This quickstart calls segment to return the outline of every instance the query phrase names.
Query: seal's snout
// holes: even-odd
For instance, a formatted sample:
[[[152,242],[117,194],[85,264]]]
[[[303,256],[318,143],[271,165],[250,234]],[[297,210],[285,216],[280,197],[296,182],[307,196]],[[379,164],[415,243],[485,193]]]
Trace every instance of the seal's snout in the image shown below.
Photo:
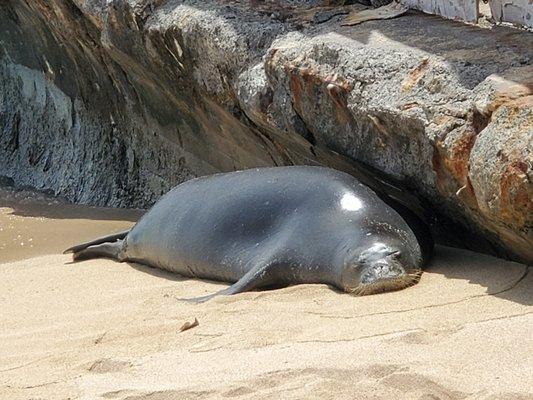
[[[361,276],[361,284],[367,285],[375,283],[381,280],[392,279],[398,278],[405,274],[405,270],[402,266],[397,263],[378,262],[366,268],[363,272]]]
[[[391,257],[365,266],[361,273],[359,286],[350,292],[356,295],[366,295],[399,290],[416,284],[420,280],[421,270],[417,269],[407,269],[396,259]]]
[[[347,291],[355,295],[366,295],[398,290],[402,289],[417,283],[421,274],[421,269],[409,267],[411,264],[399,250],[380,244],[372,246],[369,250],[362,252],[358,260],[358,280],[353,279]]]

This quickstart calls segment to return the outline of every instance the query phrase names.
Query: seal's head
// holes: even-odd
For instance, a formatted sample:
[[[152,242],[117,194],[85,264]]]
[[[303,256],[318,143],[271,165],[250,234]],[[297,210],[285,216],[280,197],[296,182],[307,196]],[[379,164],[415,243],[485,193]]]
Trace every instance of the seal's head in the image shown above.
[[[410,260],[408,256],[400,251],[398,247],[378,242],[361,252],[357,258],[351,260],[345,264],[341,277],[341,285],[344,290],[355,295],[365,295],[398,290],[415,284],[419,281],[422,271],[416,264],[414,260]]]

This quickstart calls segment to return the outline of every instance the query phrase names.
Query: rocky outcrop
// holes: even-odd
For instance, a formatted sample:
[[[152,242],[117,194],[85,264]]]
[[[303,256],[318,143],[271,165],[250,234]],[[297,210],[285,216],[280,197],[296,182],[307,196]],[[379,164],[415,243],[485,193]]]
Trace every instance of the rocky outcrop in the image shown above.
[[[0,174],[18,184],[47,189],[74,202],[143,207],[152,203],[171,186],[197,175],[260,166],[296,164],[325,164],[360,174],[357,162],[381,172],[431,203],[432,209],[486,237],[500,255],[531,262],[533,258],[532,160],[531,147],[533,130],[532,77],[533,36],[529,33],[502,28],[482,29],[416,13],[385,21],[369,21],[354,27],[340,27],[339,16],[330,12],[327,18],[311,18],[315,11],[301,9],[328,2],[291,2],[114,0],[106,2],[91,0],[0,0]]]

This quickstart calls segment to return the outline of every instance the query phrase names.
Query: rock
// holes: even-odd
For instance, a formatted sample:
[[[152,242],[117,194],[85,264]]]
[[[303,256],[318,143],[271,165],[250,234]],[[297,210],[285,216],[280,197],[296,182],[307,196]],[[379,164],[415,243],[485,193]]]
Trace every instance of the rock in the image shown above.
[[[17,184],[46,189],[77,203],[146,207],[175,184],[202,174],[260,166],[295,164],[324,164],[358,173],[360,162],[386,175],[430,203],[432,210],[487,238],[498,255],[533,262],[531,145],[532,125],[531,97],[533,38],[529,33],[498,26],[488,30],[411,12],[393,20],[369,21],[353,27],[341,27],[337,17],[314,25],[299,19],[302,2],[260,2],[111,0],[106,3],[94,0],[37,0],[30,3],[13,0],[0,3],[0,174]],[[307,8],[335,5],[317,1]]]
[[[533,138],[531,127],[533,120],[533,96],[529,96],[504,103],[492,115],[491,122],[478,136],[470,156],[470,177],[472,188],[480,213],[485,217],[486,221],[478,221],[489,225],[492,231],[499,233],[500,239],[519,249],[523,254],[527,254],[531,249],[531,235],[530,230],[533,223],[533,203],[531,197],[533,190],[533,155],[531,151],[531,145]]]

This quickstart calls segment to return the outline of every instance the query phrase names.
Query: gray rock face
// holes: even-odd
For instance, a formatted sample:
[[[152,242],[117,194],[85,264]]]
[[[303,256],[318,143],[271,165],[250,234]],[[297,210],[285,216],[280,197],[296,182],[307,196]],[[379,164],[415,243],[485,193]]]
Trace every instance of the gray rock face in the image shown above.
[[[77,203],[147,207],[172,186],[194,176],[249,167],[294,164],[325,164],[357,173],[359,161],[389,176],[429,201],[433,209],[487,238],[500,255],[533,262],[532,156],[533,114],[531,103],[533,35],[500,27],[488,30],[413,13],[392,20],[369,21],[355,27],[340,27],[339,16],[313,26],[294,15],[297,8],[339,4],[344,2],[300,2],[115,0],[104,2],[93,0],[11,0],[0,2],[0,175],[11,179],[17,184],[50,190]]]

